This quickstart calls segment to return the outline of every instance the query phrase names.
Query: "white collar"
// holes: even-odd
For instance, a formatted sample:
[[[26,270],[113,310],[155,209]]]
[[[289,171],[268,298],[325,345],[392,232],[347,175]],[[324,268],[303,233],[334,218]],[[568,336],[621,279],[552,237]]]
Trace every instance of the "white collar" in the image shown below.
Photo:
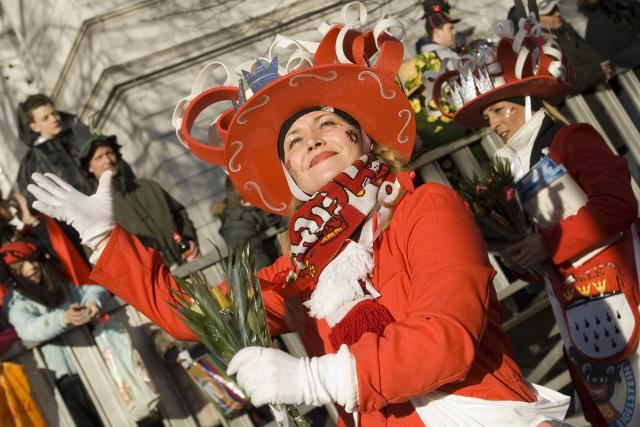
[[[506,143],[508,147],[517,152],[526,149],[534,143],[545,116],[545,112],[544,109],[540,109],[527,121],[524,124]]]
[[[48,141],[53,138],[46,138],[41,135],[39,135],[37,139],[34,142],[34,146],[36,146]]]

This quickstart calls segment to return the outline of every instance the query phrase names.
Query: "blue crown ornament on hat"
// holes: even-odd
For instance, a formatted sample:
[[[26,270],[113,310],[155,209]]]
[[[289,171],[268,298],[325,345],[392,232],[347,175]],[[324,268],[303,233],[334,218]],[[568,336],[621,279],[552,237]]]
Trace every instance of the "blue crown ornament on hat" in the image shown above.
[[[243,79],[240,79],[239,84],[239,94],[238,101],[233,103],[235,111],[246,102],[245,86],[243,81],[246,81],[247,84],[252,93],[255,93],[272,82],[278,79],[279,75],[278,70],[278,58],[276,55],[271,62],[267,61],[268,67],[264,66],[261,60],[258,57],[255,62],[255,67],[256,71],[253,73],[248,71],[242,70]]]

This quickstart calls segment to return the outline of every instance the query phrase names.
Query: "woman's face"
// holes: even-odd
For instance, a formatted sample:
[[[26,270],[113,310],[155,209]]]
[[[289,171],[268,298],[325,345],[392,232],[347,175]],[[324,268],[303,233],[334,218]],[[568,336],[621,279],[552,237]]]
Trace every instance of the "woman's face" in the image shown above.
[[[525,123],[525,107],[521,105],[507,101],[500,101],[484,109],[483,114],[484,119],[488,121],[492,130],[506,143]]]
[[[334,113],[323,111],[315,111],[302,116],[293,123],[286,135],[284,141],[284,163],[291,176],[301,189],[308,194],[313,194],[365,153],[363,138],[359,130]]]
[[[42,277],[42,271],[39,263],[31,261],[26,260],[21,263],[17,269],[16,273],[22,277],[27,279],[36,284],[40,284]]]

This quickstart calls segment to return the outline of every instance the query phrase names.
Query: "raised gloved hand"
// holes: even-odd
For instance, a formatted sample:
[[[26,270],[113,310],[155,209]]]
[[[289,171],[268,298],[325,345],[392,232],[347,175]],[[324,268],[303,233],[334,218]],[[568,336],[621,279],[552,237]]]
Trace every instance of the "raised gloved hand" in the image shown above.
[[[248,347],[238,352],[231,361],[227,371],[229,375],[237,374],[236,378],[241,387],[251,396],[252,403],[257,406],[269,403],[274,404],[301,404],[317,406],[335,402],[345,407],[346,412],[352,412],[357,409],[358,395],[355,359],[346,345],[342,345],[338,353],[311,358],[298,358],[277,349],[258,347]]]
[[[44,174],[36,173],[32,174],[32,178],[35,183],[28,185],[27,190],[35,196],[36,200],[33,204],[34,208],[49,216],[65,222],[77,230],[83,244],[94,250],[98,244],[108,235],[115,225],[113,210],[113,205],[111,189],[111,171],[106,171],[101,175],[96,193],[91,196],[83,194],[54,174],[48,173]]]

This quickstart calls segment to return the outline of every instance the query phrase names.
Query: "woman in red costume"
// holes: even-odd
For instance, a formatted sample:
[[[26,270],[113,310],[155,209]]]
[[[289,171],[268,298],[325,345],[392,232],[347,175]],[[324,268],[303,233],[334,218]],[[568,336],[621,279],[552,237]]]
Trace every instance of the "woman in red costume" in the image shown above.
[[[551,419],[563,419],[569,398],[526,382],[512,358],[510,346],[501,327],[501,314],[484,245],[469,209],[454,191],[437,184],[412,185],[413,174],[401,171],[401,162],[409,157],[416,133],[411,107],[395,78],[403,56],[403,44],[384,31],[362,33],[337,25],[327,32],[314,53],[313,65],[279,76],[277,61],[257,65],[254,73],[245,72],[241,87],[215,87],[189,98],[178,136],[199,157],[224,167],[244,198],[264,210],[285,215],[291,208],[290,253],[260,272],[272,334],[298,330],[311,358],[297,358],[276,349],[251,347],[238,352],[228,368],[256,404],[281,403],[320,405],[334,402],[356,416],[362,426],[537,425]],[[103,174],[96,194],[87,198],[54,175],[34,175],[30,191],[39,199],[33,206],[78,228],[84,243],[94,249],[92,279],[123,298],[177,338],[187,340],[196,338],[168,304],[176,285],[161,257],[113,222],[109,178]],[[224,147],[201,144],[190,135],[196,117],[215,102],[233,100],[236,108],[224,112],[215,123]],[[253,96],[245,97],[245,86],[249,86]],[[350,417],[342,417],[342,424],[351,422]]]
[[[570,88],[570,74],[562,59],[562,53],[553,38],[532,18],[520,20],[518,29],[506,22],[502,27],[502,37],[495,51],[484,56],[490,61],[461,64],[459,70],[443,74],[436,83],[436,87],[446,81],[453,89],[453,97],[458,107],[454,120],[466,127],[491,127],[506,144],[495,153],[499,157],[508,160],[516,181],[519,196],[538,229],[501,253],[505,264],[517,272],[538,271],[543,264],[548,267],[539,282],[544,282],[563,339],[567,362],[587,419],[595,426],[634,426],[640,424],[640,401],[637,396],[640,367],[638,349],[638,330],[640,323],[637,265],[640,260],[640,243],[636,227],[638,206],[631,187],[629,170],[625,159],[614,154],[597,131],[587,124],[563,125],[547,114],[541,103],[561,100]],[[473,85],[464,85],[471,78]]]

